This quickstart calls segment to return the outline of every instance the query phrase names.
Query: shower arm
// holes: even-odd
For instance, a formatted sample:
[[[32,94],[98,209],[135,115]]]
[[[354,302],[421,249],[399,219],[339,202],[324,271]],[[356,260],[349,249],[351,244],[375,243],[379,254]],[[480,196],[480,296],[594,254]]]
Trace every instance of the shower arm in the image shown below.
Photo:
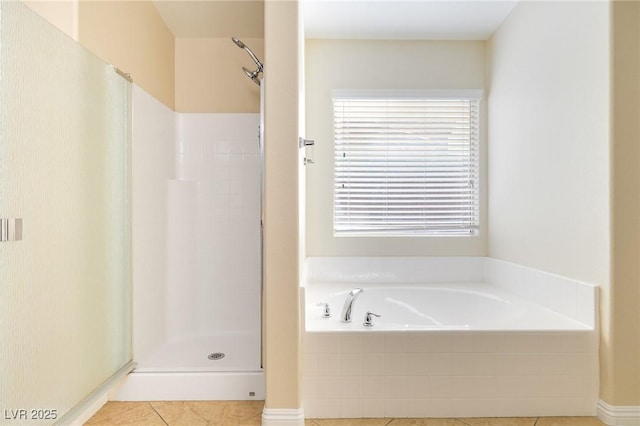
[[[256,73],[259,73],[263,71],[263,65],[258,59],[254,53],[246,46],[245,45],[243,49],[247,51],[247,52],[251,57],[252,59],[256,64],[258,68],[257,67]]]

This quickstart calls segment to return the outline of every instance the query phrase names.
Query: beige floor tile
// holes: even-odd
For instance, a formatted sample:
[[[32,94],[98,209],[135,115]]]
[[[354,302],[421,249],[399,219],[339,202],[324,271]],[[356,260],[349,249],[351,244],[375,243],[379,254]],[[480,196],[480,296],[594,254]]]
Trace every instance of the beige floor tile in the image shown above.
[[[357,419],[353,419],[311,419],[316,425],[321,426],[384,426],[388,424],[392,419],[378,418],[365,418]]]
[[[261,418],[264,406],[264,401],[225,401],[228,403],[223,410],[222,424],[231,426],[242,425],[253,425],[257,416],[260,420],[259,425],[261,424]]]
[[[260,414],[245,420],[240,421],[237,425],[238,426],[261,426],[262,424],[262,414]]]
[[[457,420],[462,423],[469,426],[532,426],[536,425],[537,418],[533,417],[520,417],[518,418],[461,418]]]
[[[262,418],[263,401],[170,401],[166,402],[109,402],[88,421],[86,425],[111,425],[115,426],[132,425],[165,426],[198,426],[202,425],[229,426],[260,426]],[[370,419],[305,419],[305,426],[535,426],[605,426],[596,417],[543,417],[541,418],[466,418],[456,419],[390,419],[386,418]]]
[[[404,419],[393,419],[389,426],[464,426],[464,424],[460,422],[455,419],[437,418],[417,418],[413,419],[408,418]]]
[[[207,405],[206,410],[194,410],[190,402],[182,401],[162,401],[160,402],[152,402],[150,403],[166,423],[172,426],[186,425],[201,426],[205,426],[213,422],[220,421],[223,414],[224,405],[217,402],[211,402]]]
[[[165,423],[160,416],[156,413],[148,402],[120,402],[112,401],[103,406],[90,420],[84,424],[89,425],[112,425],[116,426],[127,425],[134,425],[165,426]]]
[[[535,426],[603,426],[606,425],[595,417],[540,417],[537,422]]]
[[[206,425],[227,426],[231,426],[260,424],[264,401],[166,401],[164,402],[151,402],[153,407],[170,426],[202,426]],[[260,417],[260,422],[256,422],[256,417]]]

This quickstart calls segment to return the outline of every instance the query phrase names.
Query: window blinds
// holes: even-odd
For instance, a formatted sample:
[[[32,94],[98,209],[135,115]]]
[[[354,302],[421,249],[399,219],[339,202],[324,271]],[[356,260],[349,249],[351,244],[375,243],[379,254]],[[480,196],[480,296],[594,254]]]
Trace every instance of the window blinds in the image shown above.
[[[478,185],[479,163],[478,99],[439,99],[334,97],[335,174],[334,179],[334,232],[336,236],[374,234],[411,235],[472,235],[477,232],[479,219]]]

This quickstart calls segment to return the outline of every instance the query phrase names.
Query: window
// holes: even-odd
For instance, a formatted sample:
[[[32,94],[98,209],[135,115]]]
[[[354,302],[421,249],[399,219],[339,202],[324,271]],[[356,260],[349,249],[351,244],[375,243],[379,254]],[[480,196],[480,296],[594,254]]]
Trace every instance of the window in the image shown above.
[[[428,96],[413,96],[363,95],[358,93],[334,92],[333,100],[334,114],[335,164],[334,185],[334,235],[339,236],[378,235],[402,236],[421,235],[474,235],[478,232],[479,214],[478,188],[479,162],[478,147],[479,143],[478,116],[480,93]]]

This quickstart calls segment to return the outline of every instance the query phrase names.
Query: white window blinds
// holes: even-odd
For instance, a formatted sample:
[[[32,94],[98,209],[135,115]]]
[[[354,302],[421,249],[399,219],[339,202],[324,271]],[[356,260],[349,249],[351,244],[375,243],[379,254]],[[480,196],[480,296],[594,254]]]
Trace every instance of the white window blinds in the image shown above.
[[[479,219],[478,184],[479,166],[478,149],[479,141],[478,118],[479,100],[475,98],[405,98],[346,97],[334,96],[335,173],[334,178],[334,232],[336,236],[375,234],[406,235],[473,235],[477,232]]]

